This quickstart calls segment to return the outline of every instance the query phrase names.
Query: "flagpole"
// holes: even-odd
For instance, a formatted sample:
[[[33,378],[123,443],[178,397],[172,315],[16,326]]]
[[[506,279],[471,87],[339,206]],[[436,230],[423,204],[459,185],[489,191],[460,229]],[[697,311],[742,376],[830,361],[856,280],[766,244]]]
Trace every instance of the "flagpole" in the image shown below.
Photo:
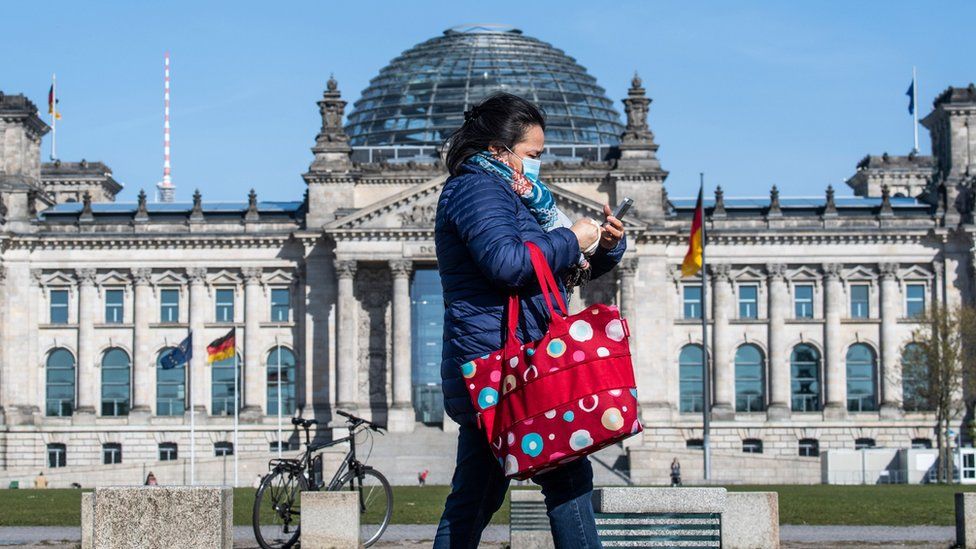
[[[915,66],[913,66],[913,96],[912,100],[914,108],[913,109],[914,152],[917,154],[919,152],[918,133],[918,115],[919,105],[917,100],[918,90],[918,85]]]
[[[238,355],[236,349],[236,328],[233,328],[234,333],[233,338],[234,345],[232,350],[234,355],[234,432],[233,436],[234,454],[234,487],[238,487],[238,469],[239,457],[238,438],[239,416],[239,395],[240,389],[239,384],[238,361]]]
[[[278,440],[278,458],[282,459],[282,401],[281,378],[281,355],[277,334],[275,337],[275,347],[277,355],[277,418]]]
[[[52,161],[56,160],[56,123],[58,110],[57,105],[56,74],[52,73],[52,97],[50,111],[52,131],[51,154],[51,159]]]
[[[704,477],[706,481],[711,479],[710,427],[710,409],[711,377],[708,359],[707,316],[707,292],[708,280],[706,262],[706,225],[704,201],[704,174],[700,172],[700,191],[702,198],[701,227],[701,256],[702,260],[701,271],[702,289],[701,293],[702,321],[702,359],[703,381],[703,465]]]
[[[195,486],[195,398],[194,400],[195,386],[193,385],[192,370],[192,362],[193,358],[191,353],[190,359],[186,361],[186,379],[190,382],[186,384],[190,389],[190,417],[191,421],[190,426],[190,484]],[[190,330],[190,348],[192,351],[192,330]]]

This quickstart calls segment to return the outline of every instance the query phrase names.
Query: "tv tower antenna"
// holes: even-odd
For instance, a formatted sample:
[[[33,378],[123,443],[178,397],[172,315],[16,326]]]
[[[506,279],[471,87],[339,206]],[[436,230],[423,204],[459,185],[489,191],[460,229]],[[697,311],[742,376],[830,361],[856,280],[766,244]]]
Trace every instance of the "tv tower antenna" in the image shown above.
[[[157,198],[159,202],[170,203],[174,201],[175,195],[175,187],[171,180],[170,149],[170,59],[169,52],[165,52],[164,65],[164,155],[163,180],[157,184]]]

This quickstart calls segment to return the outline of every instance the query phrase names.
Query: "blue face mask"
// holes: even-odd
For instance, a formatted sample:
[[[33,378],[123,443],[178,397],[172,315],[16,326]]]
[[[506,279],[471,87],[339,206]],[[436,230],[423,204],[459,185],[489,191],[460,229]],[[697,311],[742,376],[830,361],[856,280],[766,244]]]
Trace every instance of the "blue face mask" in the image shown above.
[[[533,158],[523,158],[519,156],[510,149],[505,148],[513,155],[520,159],[522,163],[522,173],[530,182],[534,183],[538,182],[541,168],[541,161]]]

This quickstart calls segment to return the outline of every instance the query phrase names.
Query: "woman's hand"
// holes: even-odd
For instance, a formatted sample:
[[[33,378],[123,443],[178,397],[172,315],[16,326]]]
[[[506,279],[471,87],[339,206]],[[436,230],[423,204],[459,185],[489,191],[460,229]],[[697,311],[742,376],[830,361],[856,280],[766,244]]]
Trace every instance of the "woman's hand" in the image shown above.
[[[624,227],[621,221],[612,216],[612,211],[609,205],[605,204],[603,210],[606,219],[606,223],[602,227],[600,239],[600,246],[605,249],[610,250],[614,250],[623,237],[624,233]]]
[[[581,251],[585,252],[595,245],[600,238],[602,232],[598,223],[594,220],[590,218],[582,218],[575,222],[571,229],[576,235],[579,245]]]

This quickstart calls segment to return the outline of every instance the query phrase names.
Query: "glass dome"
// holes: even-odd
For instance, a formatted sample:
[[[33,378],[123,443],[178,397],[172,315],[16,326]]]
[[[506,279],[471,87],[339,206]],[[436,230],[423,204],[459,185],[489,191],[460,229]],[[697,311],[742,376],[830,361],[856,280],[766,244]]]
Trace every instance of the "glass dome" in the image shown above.
[[[430,154],[463,122],[463,111],[495,91],[506,91],[532,100],[545,111],[547,119],[546,141],[550,154],[569,157],[602,157],[610,146],[616,145],[623,130],[618,113],[602,87],[576,61],[561,50],[510,27],[477,24],[451,28],[439,36],[412,47],[391,61],[370,83],[354,106],[345,128],[353,147],[386,149],[408,147],[415,150],[414,155]],[[388,154],[381,159],[392,159],[394,155]]]

